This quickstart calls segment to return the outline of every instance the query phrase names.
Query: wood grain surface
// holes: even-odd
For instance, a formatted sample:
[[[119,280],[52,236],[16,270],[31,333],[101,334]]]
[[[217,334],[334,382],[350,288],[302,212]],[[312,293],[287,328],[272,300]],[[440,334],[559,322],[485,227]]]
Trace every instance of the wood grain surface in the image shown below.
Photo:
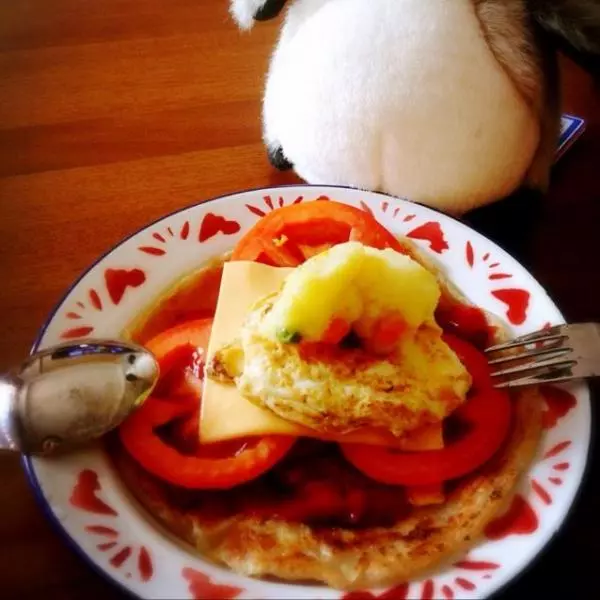
[[[278,22],[259,25],[251,34],[240,33],[229,19],[226,0],[24,0],[0,2],[0,282],[0,370],[23,359],[49,311],[73,279],[94,259],[132,231],[167,212],[216,195],[247,188],[298,181],[292,173],[281,174],[269,167],[260,138],[260,98],[268,57],[276,38]],[[586,133],[554,169],[551,194],[540,203],[505,206],[469,216],[469,222],[513,251],[543,284],[570,320],[600,320],[598,227],[600,215],[600,93],[586,73],[563,60],[564,109],[589,119]],[[28,486],[17,458],[0,457],[0,598],[117,598],[125,597],[88,568],[47,523]],[[598,461],[594,461],[576,510],[560,536],[535,566],[504,593],[503,597],[585,597],[583,586],[597,587],[596,564],[600,551],[599,486]],[[528,213],[528,229],[515,227],[524,211]]]

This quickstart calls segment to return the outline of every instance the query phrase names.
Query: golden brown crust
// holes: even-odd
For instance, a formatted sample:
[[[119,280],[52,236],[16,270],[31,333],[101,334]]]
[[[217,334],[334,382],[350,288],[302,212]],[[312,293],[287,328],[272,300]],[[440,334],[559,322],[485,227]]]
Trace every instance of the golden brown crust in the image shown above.
[[[201,513],[181,510],[169,501],[164,488],[120,450],[111,453],[127,486],[145,508],[171,531],[191,544],[207,557],[228,566],[238,573],[256,577],[269,576],[292,581],[317,581],[339,589],[352,589],[402,583],[440,566],[476,544],[487,524],[503,510],[522,475],[531,463],[540,439],[542,396],[536,388],[529,388],[515,392],[512,434],[502,449],[481,471],[466,478],[450,493],[445,505],[419,508],[392,527],[357,530],[339,529],[316,529],[306,525],[239,515],[221,520],[209,519]],[[437,273],[447,298],[467,302],[462,294],[448,282],[439,266],[411,246],[416,260]],[[497,341],[506,335],[499,320],[489,314],[490,322],[497,326]]]

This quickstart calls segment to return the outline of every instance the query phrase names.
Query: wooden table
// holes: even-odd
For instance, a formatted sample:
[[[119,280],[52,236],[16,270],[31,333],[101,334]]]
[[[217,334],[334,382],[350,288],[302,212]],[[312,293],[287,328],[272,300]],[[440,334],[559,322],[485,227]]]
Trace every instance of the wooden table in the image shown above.
[[[261,25],[250,35],[241,35],[228,18],[226,0],[106,0],[94,3],[77,0],[25,0],[0,3],[0,281],[0,370],[24,357],[45,317],[68,285],[93,259],[131,231],[172,210],[212,196],[245,188],[297,181],[293,174],[279,174],[269,167],[260,139],[260,96],[267,60],[277,32],[277,23]],[[532,211],[529,232],[514,231],[515,207],[477,218],[477,228],[505,242],[532,271],[571,320],[600,319],[598,228],[600,221],[600,94],[586,75],[565,62],[565,109],[589,119],[587,133],[555,167],[551,196]],[[73,554],[41,515],[16,459],[3,457],[0,462],[0,579],[3,598],[101,598],[122,596]],[[597,587],[595,571],[600,550],[600,473],[596,460],[575,513],[559,539],[506,596],[584,597],[583,584]]]

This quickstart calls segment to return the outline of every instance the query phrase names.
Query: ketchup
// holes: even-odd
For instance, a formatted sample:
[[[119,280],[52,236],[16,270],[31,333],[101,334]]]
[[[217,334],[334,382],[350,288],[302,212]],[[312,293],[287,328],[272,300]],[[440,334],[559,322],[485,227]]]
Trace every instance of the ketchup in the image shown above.
[[[349,529],[391,526],[408,515],[411,510],[402,487],[379,484],[359,472],[343,458],[336,444],[304,438],[299,440],[288,456],[267,473],[255,480],[232,490],[189,490],[162,483],[170,502],[179,508],[201,513],[204,518],[223,519],[237,514],[309,524],[317,528],[343,527]]]
[[[457,303],[446,298],[442,298],[435,313],[435,317],[437,322],[445,332],[453,334],[469,342],[482,351],[492,343],[495,329],[488,324],[486,317],[482,310],[476,307]]]

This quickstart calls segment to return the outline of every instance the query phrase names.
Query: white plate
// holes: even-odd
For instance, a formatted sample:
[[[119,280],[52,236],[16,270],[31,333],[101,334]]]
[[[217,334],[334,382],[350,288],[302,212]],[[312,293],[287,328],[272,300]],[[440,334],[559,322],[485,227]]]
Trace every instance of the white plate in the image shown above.
[[[262,215],[275,207],[324,196],[371,211],[391,232],[411,236],[441,264],[449,276],[474,303],[506,319],[516,335],[529,332],[545,325],[564,322],[561,313],[534,278],[502,249],[459,222],[424,207],[387,196],[340,187],[294,186],[241,192],[193,206],[167,216],[126,239],[91,266],[71,288],[50,317],[35,348],[40,348],[81,335],[116,337],[135,315],[140,306],[208,259],[228,251]],[[134,501],[99,447],[56,459],[26,458],[25,465],[31,482],[47,512],[73,544],[103,575],[142,598],[185,598],[217,596],[221,598],[342,598],[344,593],[324,587],[265,582],[240,576],[206,561],[159,526]],[[393,593],[395,598],[480,598],[489,596],[516,576],[535,558],[563,523],[583,478],[590,441],[590,401],[586,384],[562,386],[575,404],[545,432],[541,450],[518,491],[516,521],[507,537],[483,542],[461,561],[426,580],[414,581]],[[371,590],[374,598],[387,590]],[[210,585],[225,586],[211,591]]]

